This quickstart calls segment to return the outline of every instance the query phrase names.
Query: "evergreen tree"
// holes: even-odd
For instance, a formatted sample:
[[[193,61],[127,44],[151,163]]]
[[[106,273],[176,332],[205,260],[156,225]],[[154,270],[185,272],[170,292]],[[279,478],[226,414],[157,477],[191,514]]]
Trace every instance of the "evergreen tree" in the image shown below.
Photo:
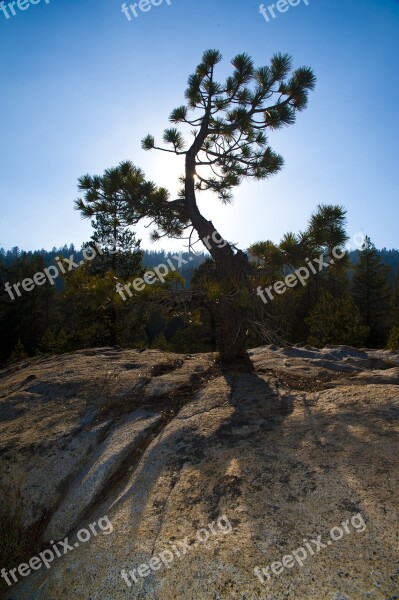
[[[363,346],[367,338],[369,332],[367,327],[363,325],[360,313],[352,298],[348,295],[338,298],[334,298],[331,293],[325,292],[306,320],[310,329],[309,343],[318,347],[323,347],[327,344],[342,344],[354,346]]]
[[[41,255],[29,253],[21,253],[18,257],[10,266],[5,268],[0,266],[0,278],[1,282],[0,299],[0,362],[5,362],[20,338],[26,352],[32,356],[39,347],[40,341],[47,328],[54,326],[59,322],[60,316],[55,298],[56,292],[55,287],[46,280],[42,285],[34,285],[30,291],[23,290],[19,285],[18,293],[11,287],[13,298],[5,291],[4,287],[6,282],[13,284],[29,279],[33,280],[34,275],[44,270],[45,264]]]
[[[164,351],[170,351],[170,347],[163,332],[162,332],[154,339],[151,345],[151,348]]]
[[[155,223],[159,231],[169,235],[180,234],[189,226],[207,246],[215,264],[219,290],[217,317],[218,349],[223,363],[251,366],[245,349],[248,329],[257,328],[258,307],[262,306],[250,284],[250,268],[247,256],[230,243],[220,244],[223,239],[212,223],[201,214],[196,197],[202,191],[213,191],[223,203],[231,201],[233,189],[246,179],[263,180],[279,172],[283,164],[283,158],[275,153],[268,143],[266,133],[295,123],[296,113],[306,108],[309,91],[315,87],[315,78],[310,68],[304,67],[292,71],[292,60],[288,55],[276,54],[272,59],[270,65],[256,68],[248,54],[239,54],[232,60],[233,72],[222,84],[215,79],[215,71],[222,58],[218,50],[208,50],[204,54],[201,62],[190,77],[185,95],[187,103],[173,110],[170,116],[171,123],[188,127],[194,136],[187,146],[182,132],[173,126],[165,130],[163,140],[167,147],[158,147],[150,134],[143,139],[142,145],[145,150],[157,149],[185,157],[185,171],[178,199],[169,203],[169,209],[162,220],[156,218]]]
[[[397,350],[399,350],[399,326],[397,326],[391,329],[389,336],[387,346],[387,348]]]
[[[256,285],[266,288],[283,279],[289,274],[300,268],[309,270],[309,277],[306,281],[306,287],[296,286],[281,296],[276,295],[272,303],[269,303],[268,308],[284,338],[291,342],[303,342],[310,333],[306,318],[317,303],[321,293],[330,292],[335,297],[339,297],[349,292],[349,283],[347,274],[349,262],[344,245],[348,239],[345,229],[346,211],[341,205],[319,205],[311,217],[306,230],[297,234],[290,232],[284,235],[278,245],[270,241],[254,243],[249,249],[250,255],[256,259],[253,263],[255,269]],[[314,259],[320,260],[320,256],[327,265],[320,272],[319,265],[315,266]],[[309,260],[313,265],[313,272],[309,267]]]
[[[131,227],[137,222],[124,195],[123,188],[123,177],[118,169],[107,169],[102,177],[96,176],[92,177],[88,175],[79,178],[79,190],[84,192],[84,198],[80,198],[75,201],[75,207],[81,214],[83,218],[92,218],[91,223],[93,230],[91,241],[85,247],[94,247],[97,251],[97,257],[89,264],[94,274],[104,275],[110,268],[116,277],[124,279],[138,272],[141,267],[142,253],[139,249],[141,241],[137,240]],[[136,177],[139,184],[144,182],[140,169],[135,169],[130,176]],[[101,248],[101,252],[97,249]]]
[[[395,326],[399,327],[399,266],[396,270],[396,272],[393,277],[393,292],[392,296],[393,308],[394,322]]]
[[[86,244],[86,248],[94,247],[97,252],[95,259],[88,264],[88,268],[92,274],[105,278],[110,282],[113,278],[125,280],[141,273],[142,253],[139,249],[140,244],[131,228],[138,220],[131,208],[126,196],[125,188],[127,184],[134,189],[137,196],[143,197],[151,187],[145,182],[143,174],[139,169],[129,165],[128,168],[107,169],[102,176],[95,176],[85,175],[79,179],[79,190],[84,192],[84,197],[76,200],[75,207],[81,214],[84,219],[94,217],[91,222],[94,231],[90,242]],[[120,324],[117,319],[120,314],[118,308],[119,302],[114,293],[110,293],[106,302],[108,318],[105,329],[99,336],[107,339],[109,344],[115,345],[119,336]],[[87,337],[93,339],[93,333]]]
[[[317,211],[311,215],[307,231],[308,236],[315,249],[324,250],[332,257],[332,252],[335,247],[343,247],[349,238],[345,230],[347,210],[342,206],[336,205],[321,205],[317,206]]]
[[[392,296],[393,310],[393,319],[394,325],[391,330],[389,334],[388,340],[387,347],[391,349],[395,349],[399,350],[399,266],[394,274],[393,281],[393,292]]]
[[[385,347],[389,330],[392,323],[391,292],[388,282],[389,274],[389,268],[383,264],[379,255],[369,237],[365,237],[365,248],[360,253],[360,259],[353,272],[353,297],[359,309],[365,324],[369,329],[369,335],[366,342],[368,347]]]
[[[9,359],[8,364],[12,364],[17,363],[28,358],[28,354],[25,351],[24,345],[22,343],[20,338],[18,338],[18,340],[15,346]]]
[[[64,329],[60,329],[57,331],[53,328],[48,328],[45,332],[40,342],[39,351],[48,354],[60,354],[66,352],[71,349],[71,344],[70,339]]]
[[[329,265],[322,273],[317,272],[314,279],[315,285],[315,301],[317,302],[319,293],[324,290],[328,291],[334,296],[340,295],[348,291],[348,281],[346,276],[349,265],[349,257],[344,247],[349,238],[346,232],[346,217],[347,211],[343,206],[335,205],[318,205],[317,210],[311,217],[306,234],[309,246],[314,256],[317,257],[322,253]]]

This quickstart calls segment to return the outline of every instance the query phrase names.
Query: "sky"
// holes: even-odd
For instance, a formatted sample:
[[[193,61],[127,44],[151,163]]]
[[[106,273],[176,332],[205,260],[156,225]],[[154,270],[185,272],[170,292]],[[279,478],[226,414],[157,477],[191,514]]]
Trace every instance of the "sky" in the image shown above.
[[[58,247],[72,242],[78,247],[91,236],[91,226],[74,209],[78,177],[87,173],[96,175],[126,159],[143,169],[147,178],[169,189],[174,199],[182,166],[180,157],[142,150],[140,140],[149,132],[160,141],[172,109],[183,104],[187,78],[194,71],[205,49],[217,48],[225,58],[216,71],[222,82],[230,71],[230,59],[244,51],[253,57],[256,66],[265,66],[276,51],[292,55],[295,67],[310,66],[318,77],[315,91],[310,93],[308,109],[299,113],[295,124],[268,135],[272,148],[284,157],[285,168],[273,178],[259,182],[245,182],[235,190],[233,205],[225,206],[210,196],[199,201],[201,209],[226,239],[245,249],[253,242],[269,239],[278,242],[286,231],[301,232],[318,204],[343,204],[348,211],[348,235],[364,231],[378,247],[399,248],[398,155],[398,118],[399,2],[395,0],[305,0],[266,21],[259,10],[259,0],[162,0],[146,12],[122,13],[120,0],[34,0],[21,0],[10,9],[8,1],[0,4],[0,90],[0,245],[7,249],[17,246],[25,250]],[[148,229],[141,225],[136,229],[145,249],[182,249],[182,241],[149,242]],[[266,0],[264,7],[274,4]]]

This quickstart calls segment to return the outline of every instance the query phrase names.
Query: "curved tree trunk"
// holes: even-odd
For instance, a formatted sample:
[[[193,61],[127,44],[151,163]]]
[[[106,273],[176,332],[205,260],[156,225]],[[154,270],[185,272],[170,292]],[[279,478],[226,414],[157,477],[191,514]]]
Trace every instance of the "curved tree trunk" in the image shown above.
[[[206,240],[205,244],[215,262],[217,278],[223,289],[223,296],[217,306],[216,315],[218,347],[222,363],[252,370],[252,364],[246,351],[245,342],[247,333],[246,324],[246,311],[235,300],[235,295],[239,289],[249,289],[248,270],[248,258],[241,250],[234,254],[233,248],[227,243],[222,248],[220,243],[215,242],[214,238],[223,239],[217,231],[212,222],[207,220],[199,211],[196,200],[194,183],[195,165],[195,155],[189,152],[186,157],[185,207],[188,216],[202,241]]]
[[[249,285],[247,271],[248,261],[245,254],[240,251],[227,261],[222,255],[215,259],[217,276],[225,291],[224,295],[217,308],[217,322],[218,344],[222,363],[249,368],[253,367],[246,351],[247,323],[247,311],[237,301],[236,295],[239,290],[247,289]]]

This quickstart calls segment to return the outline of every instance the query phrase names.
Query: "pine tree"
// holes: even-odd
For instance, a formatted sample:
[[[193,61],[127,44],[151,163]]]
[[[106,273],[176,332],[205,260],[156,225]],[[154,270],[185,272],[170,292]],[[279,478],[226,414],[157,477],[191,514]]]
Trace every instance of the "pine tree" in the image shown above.
[[[392,328],[389,335],[387,346],[387,348],[397,350],[399,350],[399,326]]]
[[[223,83],[215,79],[215,71],[222,58],[218,50],[208,50],[204,54],[201,62],[189,78],[186,93],[186,104],[173,110],[169,119],[171,123],[188,127],[194,138],[187,145],[183,133],[175,127],[167,128],[162,136],[166,147],[157,146],[152,135],[145,136],[141,146],[146,150],[157,149],[185,157],[185,173],[181,180],[182,184],[178,199],[168,203],[175,211],[177,233],[190,227],[206,245],[215,263],[216,275],[221,293],[217,305],[217,323],[218,347],[222,363],[252,367],[246,352],[247,331],[258,328],[257,317],[262,305],[251,286],[250,277],[251,270],[246,254],[227,242],[223,246],[217,240],[223,240],[211,221],[202,216],[197,201],[197,195],[204,191],[214,192],[222,203],[231,202],[233,189],[246,179],[263,180],[279,172],[284,161],[269,145],[266,133],[294,123],[298,112],[306,108],[309,91],[315,87],[315,78],[311,69],[304,67],[292,71],[292,60],[289,55],[275,54],[269,65],[256,68],[250,56],[241,53],[231,60],[233,72]],[[158,229],[171,236],[173,228],[167,223],[154,219]]]
[[[369,335],[366,342],[369,347],[383,347],[386,345],[388,333],[392,323],[391,292],[388,281],[390,268],[383,264],[374,245],[366,235],[364,248],[360,253],[360,260],[354,269],[353,278],[353,297],[359,309],[365,324],[369,329]]]
[[[106,170],[102,176],[95,176],[85,175],[79,179],[79,190],[84,192],[84,198],[79,198],[75,203],[75,207],[85,219],[94,217],[91,222],[94,231],[91,237],[91,242],[87,243],[85,247],[95,247],[98,255],[87,266],[90,272],[95,276],[120,279],[123,281],[142,273],[142,253],[139,249],[141,240],[136,240],[135,234],[131,228],[137,221],[137,215],[132,211],[125,190],[127,184],[136,198],[142,198],[152,187],[147,184],[141,171],[132,165],[126,163],[120,167]],[[119,336],[118,332],[120,328],[118,302],[112,292],[106,302],[109,319],[104,335],[111,345],[116,345]],[[101,332],[96,337],[92,331],[88,339],[101,338]]]
[[[348,287],[348,283],[346,275],[349,267],[349,257],[344,247],[349,238],[345,230],[347,210],[342,206],[336,205],[318,205],[317,210],[311,217],[306,233],[308,245],[312,250],[313,256],[319,256],[319,254],[323,254],[330,266],[323,272],[316,274],[315,279],[316,286],[315,293],[315,300],[317,301],[319,293],[325,290],[329,292],[335,297],[346,292]]]
[[[25,351],[25,349],[23,343],[22,343],[20,338],[18,338],[18,340],[13,350],[8,362],[9,364],[13,364],[19,362],[28,358],[28,354]]]
[[[398,267],[394,276],[393,281],[393,295],[392,299],[393,307],[393,319],[394,325],[391,330],[389,334],[387,348],[399,350],[399,267]]]
[[[255,259],[253,263],[258,284],[265,289],[301,267],[309,270],[309,276],[305,287],[297,286],[281,296],[276,295],[268,310],[276,320],[284,338],[292,342],[304,341],[308,335],[308,328],[306,318],[324,292],[329,292],[337,298],[349,292],[349,283],[347,274],[349,261],[344,245],[348,239],[345,228],[346,218],[346,210],[340,205],[318,205],[317,209],[311,216],[306,230],[297,234],[290,232],[286,233],[278,245],[270,241],[254,243],[248,250]],[[313,263],[315,259],[320,260],[320,255],[328,266],[323,266],[322,270]],[[314,272],[309,269],[309,260],[313,264]]]
[[[151,348],[160,350],[165,351],[169,351],[170,347],[163,332],[162,332],[154,339],[151,345]]]
[[[135,234],[131,228],[137,221],[123,193],[124,177],[118,168],[116,169],[107,169],[102,177],[98,176],[93,177],[86,175],[79,179],[79,190],[84,192],[84,197],[75,201],[75,207],[81,214],[83,218],[92,218],[91,223],[93,230],[90,242],[86,243],[85,247],[93,247],[97,249],[96,259],[89,263],[92,273],[103,276],[110,268],[117,278],[125,279],[139,272],[142,260],[142,253],[139,249],[141,241],[136,239]],[[145,183],[140,169],[135,169],[130,175],[138,179],[138,183]]]
[[[4,362],[11,353],[19,337],[28,355],[34,355],[47,328],[54,326],[59,322],[60,317],[56,300],[55,286],[46,281],[43,285],[35,285],[31,291],[25,291],[19,287],[19,295],[13,290],[14,299],[10,297],[5,291],[0,290],[0,361]],[[20,253],[17,259],[8,267],[0,271],[0,278],[4,287],[5,282],[15,283],[21,282],[25,279],[32,279],[36,273],[43,272],[45,265],[43,257],[39,254],[25,253]]]
[[[334,298],[331,293],[325,292],[306,320],[310,328],[309,343],[318,347],[323,347],[327,344],[342,344],[354,346],[363,346],[367,338],[369,332],[367,327],[363,325],[361,316],[359,310],[351,297],[347,295],[339,298]]]

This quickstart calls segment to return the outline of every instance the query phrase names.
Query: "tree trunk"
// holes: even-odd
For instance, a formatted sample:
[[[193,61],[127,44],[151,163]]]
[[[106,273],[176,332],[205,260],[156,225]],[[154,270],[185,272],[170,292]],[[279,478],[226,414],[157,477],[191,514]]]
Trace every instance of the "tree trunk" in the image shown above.
[[[195,169],[195,146],[200,142],[198,137],[193,148],[186,156],[185,205],[186,212],[204,245],[206,246],[215,262],[217,279],[223,290],[223,295],[216,308],[217,339],[221,362],[226,365],[253,370],[252,364],[246,351],[245,344],[247,329],[245,324],[247,319],[246,311],[237,301],[235,296],[240,289],[249,289],[248,270],[248,257],[241,251],[234,252],[232,246],[223,240],[210,220],[209,222],[200,212],[196,200],[194,181]]]
[[[221,363],[227,365],[248,369],[248,366],[252,371],[252,365],[245,348],[246,335],[245,316],[242,309],[234,307],[231,303],[222,301],[219,307],[216,315],[217,329],[217,340]]]
[[[244,308],[237,297],[243,290],[250,290],[248,275],[248,258],[241,250],[234,254],[232,247],[228,244],[221,248],[208,236],[217,233],[217,240],[221,238],[212,223],[201,216],[197,230],[201,238],[209,243],[209,251],[215,262],[217,280],[222,290],[222,297],[216,304],[215,314],[217,330],[217,344],[222,364],[252,370],[252,364],[246,351],[246,344],[248,313],[248,308]]]
[[[216,313],[218,346],[221,362],[227,365],[252,370],[252,364],[246,351],[246,346],[248,310],[240,304],[240,299],[236,296],[243,290],[249,289],[248,274],[247,275],[248,259],[243,252],[239,251],[226,256],[216,253],[215,258],[217,278],[223,289],[223,296],[217,307]]]

